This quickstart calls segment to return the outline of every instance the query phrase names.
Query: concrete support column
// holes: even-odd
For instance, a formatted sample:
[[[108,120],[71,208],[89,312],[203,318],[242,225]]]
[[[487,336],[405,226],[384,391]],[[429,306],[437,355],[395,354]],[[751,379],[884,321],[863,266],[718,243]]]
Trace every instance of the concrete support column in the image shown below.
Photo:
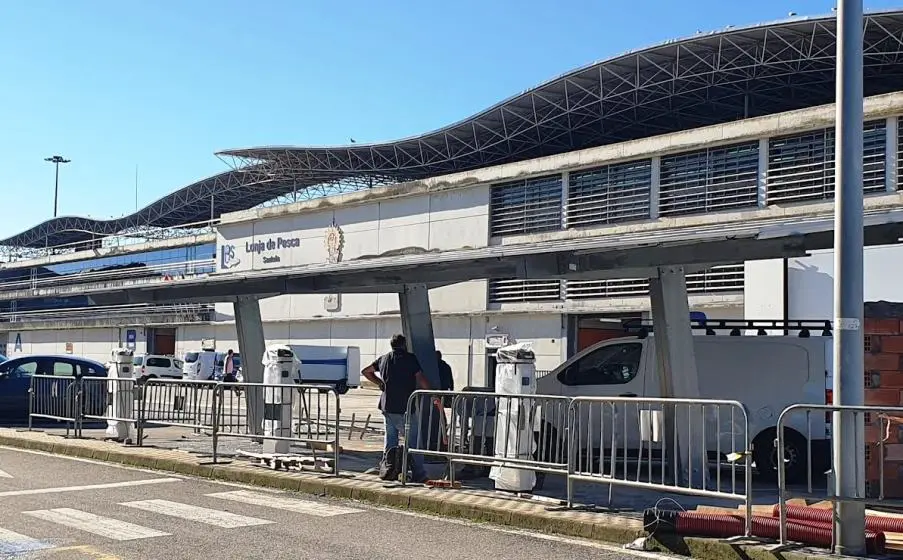
[[[416,355],[421,366],[422,371],[432,389],[440,389],[440,379],[429,299],[428,287],[424,284],[406,284],[399,294],[399,302],[403,333],[407,341],[409,350]],[[438,449],[439,435],[439,411],[433,408],[428,399],[420,403],[422,418],[418,447],[422,448],[428,445],[430,449]],[[429,442],[426,438],[426,434],[430,434]]]
[[[431,387],[436,389],[440,388],[440,380],[432,322],[427,285],[422,284],[404,285],[403,291],[399,293],[399,300],[403,334],[407,340],[410,351],[416,355]]]
[[[655,345],[658,363],[660,394],[667,398],[698,398],[700,394],[692,331],[690,327],[689,310],[685,271],[683,267],[658,267],[657,278],[650,278],[650,291]],[[666,409],[665,417],[669,462],[677,484],[701,487],[707,474],[706,444],[702,436],[703,417],[699,411],[689,411],[687,406],[677,406],[677,411]],[[677,440],[675,449],[674,439],[675,427]]]
[[[262,361],[266,346],[259,301],[255,296],[238,296],[233,304],[239,349],[242,356],[242,370],[244,382],[252,383],[262,383],[264,376]],[[246,394],[247,404],[247,420],[249,428],[253,430],[255,434],[263,434],[264,393],[258,389],[249,389]]]

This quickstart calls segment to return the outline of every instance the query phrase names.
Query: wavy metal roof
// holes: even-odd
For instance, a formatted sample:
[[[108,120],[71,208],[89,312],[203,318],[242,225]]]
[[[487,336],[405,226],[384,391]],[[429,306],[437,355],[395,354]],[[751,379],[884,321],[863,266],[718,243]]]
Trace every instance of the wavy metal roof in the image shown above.
[[[205,220],[227,212],[249,208],[296,190],[324,194],[337,185],[352,188],[418,179],[730,121],[830,103],[834,100],[835,75],[836,19],[832,17],[803,18],[743,28],[731,28],[672,41],[579,68],[508,99],[476,115],[433,132],[393,142],[332,147],[271,146],[223,151],[240,162],[240,168],[197,182],[155,202],[136,213],[115,220],[103,221],[66,217],[49,220],[18,235],[0,241],[0,246],[43,247],[82,241],[136,227],[170,227]],[[870,13],[865,16],[865,92],[867,96],[903,90],[903,10]]]

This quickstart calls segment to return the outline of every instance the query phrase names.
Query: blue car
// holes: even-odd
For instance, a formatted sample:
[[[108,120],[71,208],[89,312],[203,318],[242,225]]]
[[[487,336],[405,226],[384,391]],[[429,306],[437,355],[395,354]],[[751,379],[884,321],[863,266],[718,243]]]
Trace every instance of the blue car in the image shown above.
[[[29,392],[33,375],[60,376],[82,376],[103,377],[107,375],[105,366],[99,362],[81,357],[36,355],[13,358],[0,363],[0,419],[6,420],[23,421],[28,419],[29,409]],[[60,405],[63,399],[59,395],[59,391],[65,391],[71,381],[63,381],[56,383],[51,379],[42,379],[36,385],[36,401],[40,402],[42,408],[53,408],[62,412]],[[99,393],[95,395],[87,395],[83,402],[90,414],[100,414],[105,400],[105,389],[93,383],[89,388],[91,393]]]

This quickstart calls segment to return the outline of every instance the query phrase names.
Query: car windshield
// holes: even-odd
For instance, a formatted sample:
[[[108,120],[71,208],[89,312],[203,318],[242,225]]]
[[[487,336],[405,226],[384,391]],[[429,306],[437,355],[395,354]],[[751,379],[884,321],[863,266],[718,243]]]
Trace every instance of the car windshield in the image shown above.
[[[143,356],[135,356],[133,359],[133,364],[136,366],[140,366],[143,364],[144,358]]]
[[[194,363],[198,361],[199,359],[199,353],[195,352],[189,352],[185,354],[184,361],[187,363]]]
[[[152,358],[148,358],[146,363],[147,367],[160,367],[167,368],[171,366],[171,361],[167,358],[154,357]]]

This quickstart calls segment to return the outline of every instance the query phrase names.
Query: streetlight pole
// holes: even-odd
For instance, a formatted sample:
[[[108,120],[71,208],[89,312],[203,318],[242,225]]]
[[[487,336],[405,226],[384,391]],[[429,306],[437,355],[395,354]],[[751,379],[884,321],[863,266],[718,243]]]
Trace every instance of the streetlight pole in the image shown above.
[[[863,0],[839,0],[837,19],[836,133],[835,200],[834,359],[835,369],[833,383],[834,404],[844,406],[864,406],[864,343],[862,326],[864,311],[863,266],[864,262],[863,149]],[[833,454],[835,497],[848,499],[864,497],[864,427],[862,414],[834,412]],[[865,555],[865,508],[863,502],[839,501],[835,528],[838,554],[858,556]]]
[[[59,175],[59,165],[68,163],[72,160],[66,159],[59,155],[55,155],[51,157],[45,158],[45,161],[50,162],[55,164],[55,177],[54,200],[54,204],[53,217],[57,217],[58,213],[58,197]]]

